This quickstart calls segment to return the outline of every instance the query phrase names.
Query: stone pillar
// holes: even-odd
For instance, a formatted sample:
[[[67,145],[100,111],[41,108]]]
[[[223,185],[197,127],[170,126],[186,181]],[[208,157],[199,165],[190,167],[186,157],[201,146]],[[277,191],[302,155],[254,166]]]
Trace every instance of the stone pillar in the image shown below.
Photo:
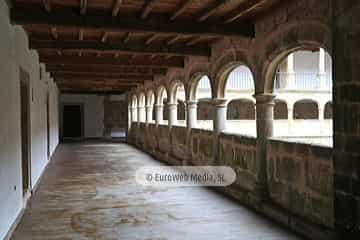
[[[214,99],[212,100],[213,108],[214,119],[213,126],[213,130],[215,134],[219,134],[220,133],[226,129],[226,117],[227,105],[226,107],[227,100],[218,98],[219,99]]]
[[[170,103],[167,105],[168,109],[168,117],[169,115],[168,125],[170,128],[176,124],[177,120],[177,104],[175,103]]]
[[[294,118],[293,113],[294,115],[293,110],[293,104],[289,104],[288,102],[288,110],[287,108],[288,112],[288,132],[290,135],[293,129],[293,122]]]
[[[256,177],[255,196],[256,200],[261,201],[268,198],[267,173],[266,147],[266,145],[269,138],[273,136],[274,104],[274,100],[275,96],[271,94],[258,94],[254,96],[256,100],[256,116],[257,132],[256,155],[256,170],[257,172]]]
[[[141,122],[145,122],[145,117],[146,119],[145,112],[145,107],[143,106],[139,107],[138,108],[138,120],[139,124]]]
[[[294,68],[294,54],[292,53],[293,54],[289,54],[287,58],[287,62],[286,77],[286,81],[285,88],[288,89],[296,89],[295,75]]]
[[[324,116],[325,108],[324,104],[320,103],[319,102],[318,107],[319,120],[322,121],[324,120]]]
[[[137,113],[137,107],[132,107],[132,122],[137,122],[137,115],[138,111]]]
[[[148,105],[147,107],[146,105],[146,123],[151,123],[153,119],[152,120],[153,116],[153,107],[152,105]]]
[[[187,109],[186,114],[187,128],[191,129],[196,127],[197,117],[197,102],[195,101],[187,101],[186,104]]]
[[[131,127],[132,121],[132,107],[130,106],[128,106],[128,129],[132,128]]]
[[[319,54],[319,61],[318,72],[319,88],[322,89],[326,89],[326,79],[325,62],[325,50],[321,48],[320,47]]]
[[[163,119],[163,105],[157,104],[155,106],[155,122],[157,126],[162,123]]]

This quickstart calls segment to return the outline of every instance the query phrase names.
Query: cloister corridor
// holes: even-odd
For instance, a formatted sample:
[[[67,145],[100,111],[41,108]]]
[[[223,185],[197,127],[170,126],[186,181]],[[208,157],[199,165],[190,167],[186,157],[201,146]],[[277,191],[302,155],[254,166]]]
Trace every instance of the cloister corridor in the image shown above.
[[[89,141],[81,143],[62,144],[58,148],[44,173],[37,191],[33,196],[23,217],[13,235],[12,240],[22,240],[33,239],[42,240],[59,239],[66,240],[74,239],[81,240],[86,239],[109,240],[156,240],[199,239],[216,240],[220,239],[229,240],[241,239],[254,240],[300,240],[301,238],[263,217],[216,192],[209,188],[195,187],[146,187],[135,183],[134,173],[140,166],[161,166],[161,162],[124,143],[116,143]]]

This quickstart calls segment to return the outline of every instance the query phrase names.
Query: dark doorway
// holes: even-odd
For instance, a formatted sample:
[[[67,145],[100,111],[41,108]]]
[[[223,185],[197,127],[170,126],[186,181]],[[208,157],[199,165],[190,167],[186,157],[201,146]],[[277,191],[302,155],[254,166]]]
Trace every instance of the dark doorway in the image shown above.
[[[23,194],[25,197],[30,189],[30,175],[31,177],[30,170],[30,156],[31,158],[30,149],[30,98],[29,79],[29,75],[27,72],[20,68],[20,90],[21,124],[21,133],[22,167],[22,176],[23,190]]]
[[[63,108],[63,138],[66,139],[80,139],[82,136],[82,118],[82,106],[80,105],[64,105]]]

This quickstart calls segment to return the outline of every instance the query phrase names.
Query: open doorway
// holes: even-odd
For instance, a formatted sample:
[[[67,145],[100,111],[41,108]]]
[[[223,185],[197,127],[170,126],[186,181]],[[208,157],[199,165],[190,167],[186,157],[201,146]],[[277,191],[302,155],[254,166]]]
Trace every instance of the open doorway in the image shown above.
[[[66,104],[68,105],[63,105],[63,109],[62,114],[63,112],[62,122],[63,126],[62,127],[62,134],[63,140],[80,140],[83,136],[83,105],[81,104]]]
[[[30,189],[31,184],[30,173],[30,168],[31,170],[30,163],[31,165],[30,156],[31,158],[30,149],[30,96],[29,79],[29,75],[27,72],[20,68],[20,90],[21,124],[21,145],[22,167],[22,174],[23,196],[26,196]]]

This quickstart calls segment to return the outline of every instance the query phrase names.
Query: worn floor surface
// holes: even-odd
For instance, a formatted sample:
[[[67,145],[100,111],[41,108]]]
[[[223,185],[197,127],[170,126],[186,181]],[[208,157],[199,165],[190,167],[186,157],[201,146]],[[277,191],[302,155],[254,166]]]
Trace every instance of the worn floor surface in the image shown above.
[[[44,175],[41,182],[12,238],[14,240],[25,239],[68,240],[72,239],[81,240],[85,239],[110,240],[118,239],[125,240],[175,240],[179,239],[214,240],[246,240],[291,240],[299,238],[275,224],[232,201],[208,189],[198,187],[164,188],[146,187],[136,184],[134,177],[135,170],[143,166],[157,166],[161,164],[152,158],[125,144],[103,143],[88,142],[82,143],[60,145]]]

